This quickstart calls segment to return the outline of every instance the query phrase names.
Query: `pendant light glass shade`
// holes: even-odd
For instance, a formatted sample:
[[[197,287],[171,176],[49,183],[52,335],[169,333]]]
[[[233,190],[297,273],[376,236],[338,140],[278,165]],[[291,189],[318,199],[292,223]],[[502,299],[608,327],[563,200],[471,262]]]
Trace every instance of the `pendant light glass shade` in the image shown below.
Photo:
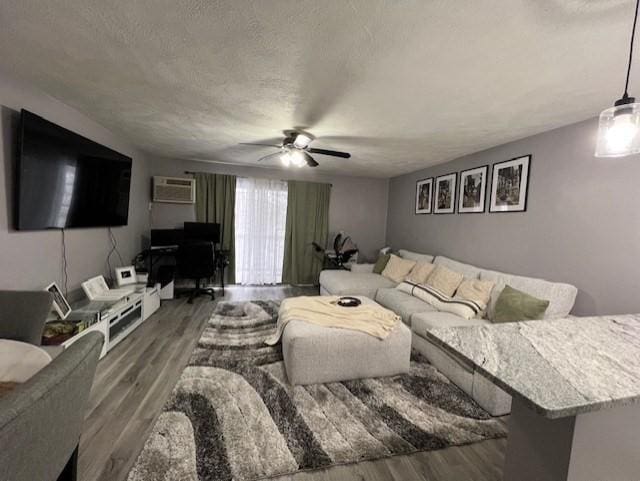
[[[599,122],[598,136],[595,155],[598,157],[620,157],[640,153],[640,103],[629,103],[613,107],[603,111],[600,115]]]

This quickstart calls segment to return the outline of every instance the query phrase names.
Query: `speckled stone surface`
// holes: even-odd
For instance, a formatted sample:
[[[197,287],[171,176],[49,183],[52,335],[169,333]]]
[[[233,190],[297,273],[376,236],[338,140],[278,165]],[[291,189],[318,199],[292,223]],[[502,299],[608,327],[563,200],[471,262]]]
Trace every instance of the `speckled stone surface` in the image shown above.
[[[549,418],[558,418],[605,409],[640,401],[640,315],[621,315],[617,316],[587,317],[545,321],[534,321],[466,327],[434,329],[427,332],[427,336],[431,341],[472,364],[474,368],[511,394],[520,398],[535,411]]]

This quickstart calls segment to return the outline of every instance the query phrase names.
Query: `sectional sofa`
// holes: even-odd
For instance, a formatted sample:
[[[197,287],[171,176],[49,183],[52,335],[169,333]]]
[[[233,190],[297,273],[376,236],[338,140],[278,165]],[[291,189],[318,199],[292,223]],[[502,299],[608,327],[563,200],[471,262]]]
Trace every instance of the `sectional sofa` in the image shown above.
[[[558,319],[568,316],[573,307],[577,293],[577,288],[571,285],[494,271],[459,262],[443,256],[434,256],[402,250],[397,252],[401,257],[419,262],[429,262],[446,267],[463,275],[467,278],[491,281],[495,283],[486,313],[483,318],[465,319],[450,313],[440,312],[427,303],[396,288],[396,283],[379,274],[373,273],[373,264],[360,264],[352,266],[351,271],[341,270],[325,270],[320,273],[320,291],[322,295],[359,295],[368,297],[399,314],[412,331],[412,347],[423,355],[448,378],[473,398],[477,403],[494,416],[509,414],[511,406],[511,397],[483,376],[477,373],[461,359],[456,358],[430,342],[425,335],[428,329],[443,327],[457,327],[488,324],[487,313],[491,313],[505,284],[541,299],[550,300],[544,319]]]

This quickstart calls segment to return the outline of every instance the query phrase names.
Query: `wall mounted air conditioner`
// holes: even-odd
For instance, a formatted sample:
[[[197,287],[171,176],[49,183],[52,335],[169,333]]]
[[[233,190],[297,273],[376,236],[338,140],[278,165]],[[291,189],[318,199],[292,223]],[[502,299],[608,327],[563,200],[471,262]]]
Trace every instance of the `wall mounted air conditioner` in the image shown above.
[[[195,179],[153,176],[153,202],[176,203],[192,204],[195,203]]]

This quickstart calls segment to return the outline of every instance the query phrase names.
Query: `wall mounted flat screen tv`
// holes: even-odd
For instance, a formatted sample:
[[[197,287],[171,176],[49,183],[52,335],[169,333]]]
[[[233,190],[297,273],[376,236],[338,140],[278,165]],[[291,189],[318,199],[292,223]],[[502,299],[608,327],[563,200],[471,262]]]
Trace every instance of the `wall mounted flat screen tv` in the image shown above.
[[[72,132],[22,109],[20,128],[15,190],[16,198],[15,226],[17,230],[33,230],[118,226],[127,225],[129,202],[132,159],[115,151]]]

